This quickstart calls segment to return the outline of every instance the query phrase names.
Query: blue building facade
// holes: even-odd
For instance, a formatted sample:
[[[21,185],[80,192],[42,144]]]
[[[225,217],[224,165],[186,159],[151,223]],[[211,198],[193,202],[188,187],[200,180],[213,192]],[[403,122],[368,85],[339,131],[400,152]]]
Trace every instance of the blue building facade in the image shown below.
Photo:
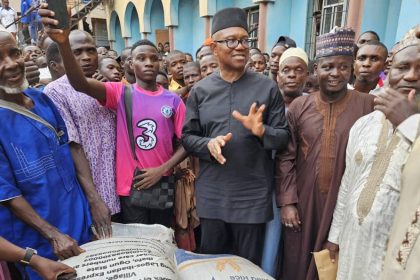
[[[327,32],[334,26],[350,26],[359,34],[367,30],[373,30],[377,32],[385,44],[390,47],[403,36],[406,31],[420,22],[420,0],[414,0],[117,0],[108,6],[108,32],[111,46],[118,51],[142,38],[146,38],[157,44],[167,42],[171,42],[171,49],[177,49],[194,54],[197,49],[201,46],[206,37],[210,36],[210,29],[212,17],[218,10],[229,7],[239,7],[244,9],[248,14],[249,27],[254,31],[249,34],[255,40],[254,45],[266,52],[270,52],[272,46],[280,35],[286,35],[294,39],[298,46],[305,48],[312,57],[317,35]]]

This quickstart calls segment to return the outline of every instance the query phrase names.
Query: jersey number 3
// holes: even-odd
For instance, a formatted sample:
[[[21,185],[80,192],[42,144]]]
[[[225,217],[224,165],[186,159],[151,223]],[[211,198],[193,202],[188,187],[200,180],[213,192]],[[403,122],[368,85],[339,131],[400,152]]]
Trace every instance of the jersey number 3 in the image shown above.
[[[157,125],[155,121],[148,119],[141,121],[137,123],[137,127],[145,129],[144,130],[142,134],[136,137],[136,142],[139,148],[143,150],[150,150],[154,148],[156,146],[157,142],[157,138],[155,134],[157,127]]]

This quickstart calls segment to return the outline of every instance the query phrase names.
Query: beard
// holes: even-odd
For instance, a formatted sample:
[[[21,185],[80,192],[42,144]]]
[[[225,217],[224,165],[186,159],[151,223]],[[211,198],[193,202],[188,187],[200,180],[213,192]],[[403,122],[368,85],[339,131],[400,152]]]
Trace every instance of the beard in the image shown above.
[[[18,86],[11,87],[9,86],[0,85],[0,90],[2,90],[7,94],[13,95],[15,94],[19,94],[23,92],[23,91],[29,87],[29,84],[25,76],[23,80]]]
[[[420,91],[416,91],[415,96],[415,101],[417,105],[417,107],[420,111]]]

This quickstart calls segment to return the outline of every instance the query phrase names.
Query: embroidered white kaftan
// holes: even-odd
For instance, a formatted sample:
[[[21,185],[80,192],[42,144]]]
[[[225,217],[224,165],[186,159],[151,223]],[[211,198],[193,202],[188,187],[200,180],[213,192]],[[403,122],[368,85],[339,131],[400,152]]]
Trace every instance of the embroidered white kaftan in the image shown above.
[[[361,118],[355,123],[350,132],[349,141],[346,152],[346,168],[341,184],[328,240],[340,246],[337,279],[353,280],[376,280],[381,272],[388,237],[397,205],[399,200],[400,192],[401,170],[406,160],[411,144],[395,130],[390,122],[386,120],[382,112],[376,111]]]

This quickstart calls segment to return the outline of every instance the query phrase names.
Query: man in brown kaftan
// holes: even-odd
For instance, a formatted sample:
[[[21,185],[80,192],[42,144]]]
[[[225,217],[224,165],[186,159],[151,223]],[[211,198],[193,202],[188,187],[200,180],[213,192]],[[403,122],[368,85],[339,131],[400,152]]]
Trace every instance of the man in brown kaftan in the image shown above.
[[[350,129],[357,119],[373,111],[373,97],[353,90],[347,90],[347,86],[351,73],[353,49],[354,32],[347,29],[340,29],[336,31],[320,36],[317,43],[317,56],[316,71],[320,86],[320,91],[308,96],[299,97],[289,106],[288,117],[291,136],[287,151],[279,155],[277,163],[277,202],[281,210],[281,218],[284,225],[282,234],[283,242],[280,273],[279,278],[296,280],[305,279],[317,279],[317,272],[312,256],[312,252],[322,250],[326,243],[341,180],[345,167],[345,152]]]

